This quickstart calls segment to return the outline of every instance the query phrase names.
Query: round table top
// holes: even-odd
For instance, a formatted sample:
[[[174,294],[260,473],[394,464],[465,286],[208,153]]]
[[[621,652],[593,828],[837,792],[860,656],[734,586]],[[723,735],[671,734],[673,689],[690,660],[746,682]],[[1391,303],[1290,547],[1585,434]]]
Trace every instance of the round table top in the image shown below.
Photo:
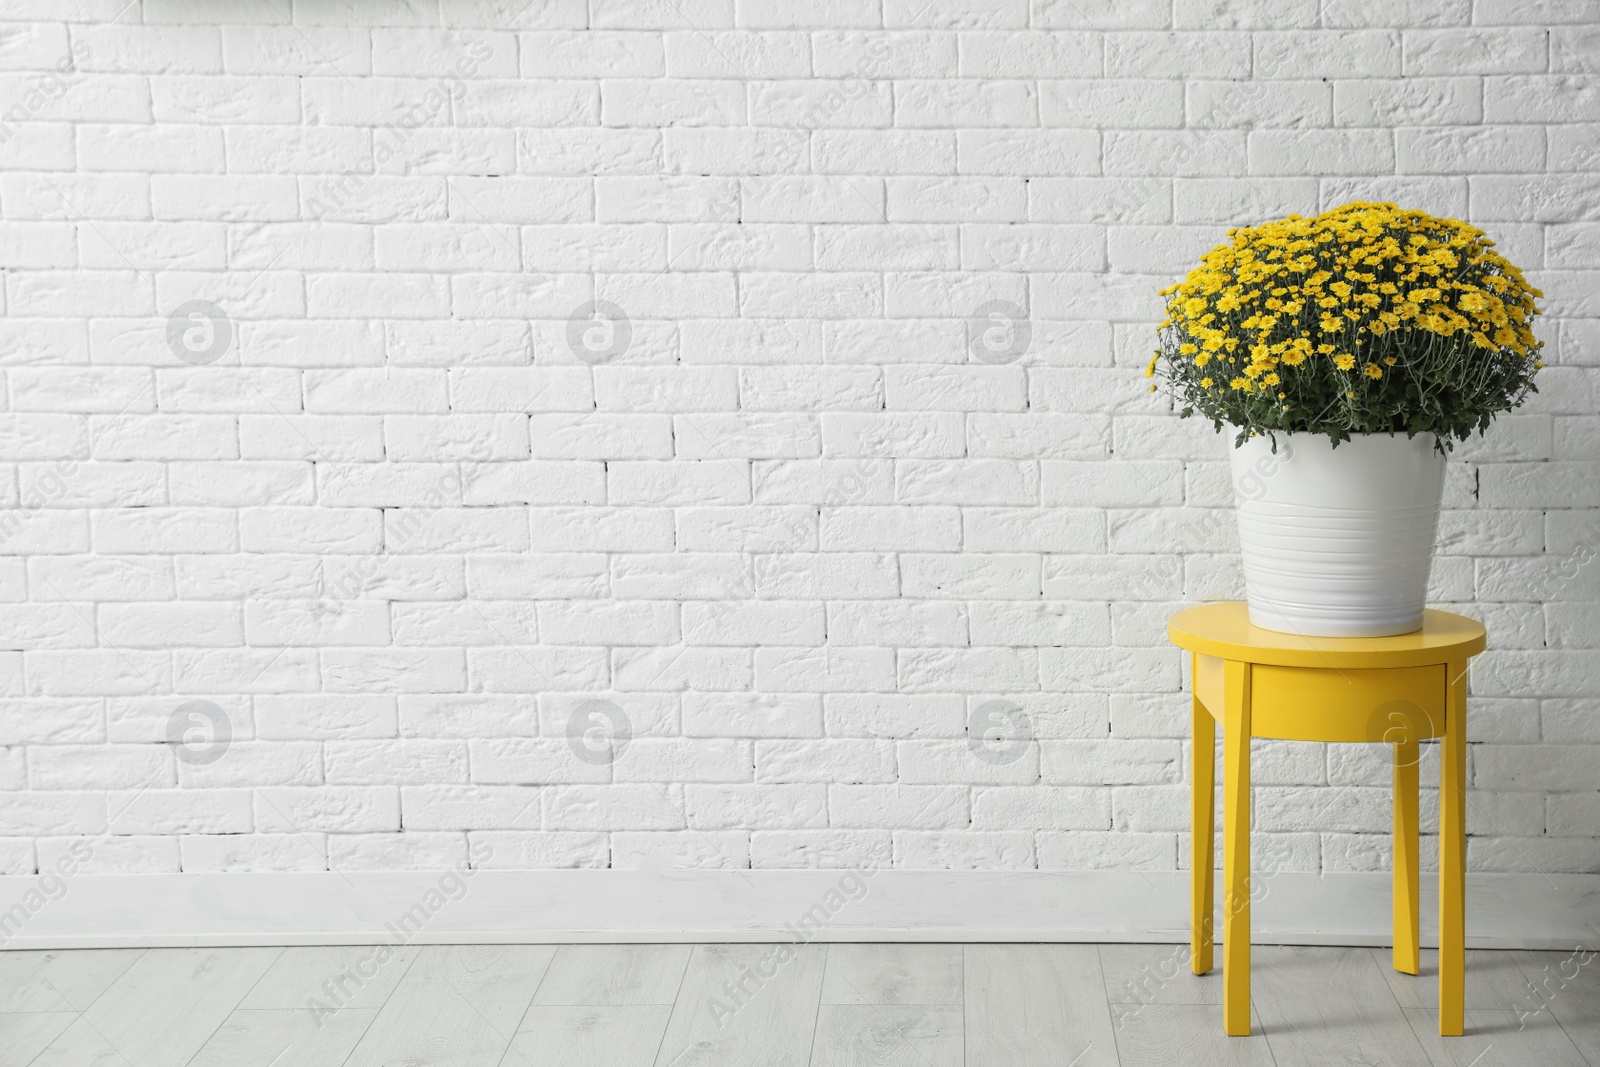
[[[1220,602],[1193,607],[1177,613],[1168,620],[1168,639],[1186,650],[1223,659],[1284,666],[1365,669],[1423,666],[1463,660],[1484,650],[1487,632],[1481,622],[1449,612],[1426,610],[1422,629],[1408,634],[1375,638],[1311,637],[1259,628],[1250,623],[1245,602]]]

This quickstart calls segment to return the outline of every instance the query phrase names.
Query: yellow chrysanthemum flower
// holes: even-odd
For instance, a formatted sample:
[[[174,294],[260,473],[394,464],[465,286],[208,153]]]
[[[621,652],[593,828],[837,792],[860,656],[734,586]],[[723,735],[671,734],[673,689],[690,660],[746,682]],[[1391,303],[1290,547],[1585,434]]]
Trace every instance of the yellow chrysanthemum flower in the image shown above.
[[[1311,217],[1295,215],[1257,226],[1231,228],[1226,242],[1207,252],[1184,280],[1165,290],[1167,318],[1160,328],[1162,351],[1148,373],[1164,376],[1187,410],[1258,432],[1298,429],[1334,434],[1418,429],[1419,422],[1450,440],[1464,435],[1484,418],[1518,405],[1531,389],[1541,344],[1531,331],[1541,294],[1483,232],[1464,222],[1382,203],[1354,203]],[[1373,390],[1358,397],[1341,376],[1358,370],[1374,382],[1402,361],[1406,364],[1407,390]],[[1328,412],[1326,386],[1336,384],[1350,402]],[[1197,374],[1213,360],[1230,365],[1228,373]]]

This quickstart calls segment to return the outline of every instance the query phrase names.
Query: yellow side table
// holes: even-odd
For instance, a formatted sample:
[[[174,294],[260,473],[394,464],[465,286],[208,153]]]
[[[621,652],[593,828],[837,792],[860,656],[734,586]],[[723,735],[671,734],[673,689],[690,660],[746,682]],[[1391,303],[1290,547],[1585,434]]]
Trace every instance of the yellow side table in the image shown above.
[[[1454,1036],[1463,1032],[1465,841],[1466,672],[1468,659],[1484,649],[1487,637],[1481,623],[1458,615],[1428,610],[1420,632],[1383,638],[1313,638],[1252,627],[1244,603],[1230,601],[1191,608],[1171,616],[1167,632],[1173,643],[1193,654],[1192,963],[1196,975],[1211,970],[1213,949],[1214,749],[1216,724],[1222,723],[1224,739],[1224,1027],[1229,1036],[1250,1034],[1249,738],[1253,737],[1326,742],[1391,742],[1394,747],[1393,959],[1396,970],[1415,975],[1419,969],[1418,868],[1418,741],[1442,736],[1441,771],[1439,1022],[1441,1035]]]

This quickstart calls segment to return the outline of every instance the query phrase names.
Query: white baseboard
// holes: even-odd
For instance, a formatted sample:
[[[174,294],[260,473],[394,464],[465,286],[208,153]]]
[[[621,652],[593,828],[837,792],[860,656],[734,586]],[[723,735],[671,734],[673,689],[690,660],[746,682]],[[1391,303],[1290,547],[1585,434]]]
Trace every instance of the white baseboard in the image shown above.
[[[436,872],[149,875],[81,875],[41,888],[40,878],[0,878],[0,947],[12,949],[329,944],[787,941],[1072,941],[1181,943],[1188,940],[1188,871],[989,872],[885,871],[857,876],[838,871],[576,871],[479,871],[457,882]],[[1600,875],[1476,874],[1468,878],[1468,944],[1475,947],[1566,949],[1600,942]],[[1261,880],[1252,914],[1255,944],[1387,945],[1390,939],[1389,876],[1382,874],[1281,874]],[[1436,880],[1423,877],[1423,943],[1436,944]]]

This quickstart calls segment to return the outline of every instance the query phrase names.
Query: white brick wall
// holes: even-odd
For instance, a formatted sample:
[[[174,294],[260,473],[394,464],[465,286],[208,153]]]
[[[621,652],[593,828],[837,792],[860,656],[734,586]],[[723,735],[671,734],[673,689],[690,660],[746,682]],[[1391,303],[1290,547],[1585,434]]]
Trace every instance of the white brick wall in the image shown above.
[[[1600,871],[1600,5],[1584,0],[966,0],[687,0],[412,0],[406,3],[29,0],[0,11],[0,375],[0,871],[29,873],[87,835],[98,871],[394,869],[455,863],[476,840],[503,866],[1173,867],[1187,863],[1187,701],[1163,620],[1182,604],[1239,593],[1223,442],[1142,391],[1160,288],[1237,223],[1388,197],[1485,225],[1547,292],[1545,392],[1453,459],[1434,587],[1437,602],[1487,619],[1493,639],[1473,673],[1471,863],[1483,870]],[[1257,849],[1284,867],[1338,872],[1387,864],[1388,778],[1381,751],[1260,743]],[[975,752],[968,733],[1020,734]]]

